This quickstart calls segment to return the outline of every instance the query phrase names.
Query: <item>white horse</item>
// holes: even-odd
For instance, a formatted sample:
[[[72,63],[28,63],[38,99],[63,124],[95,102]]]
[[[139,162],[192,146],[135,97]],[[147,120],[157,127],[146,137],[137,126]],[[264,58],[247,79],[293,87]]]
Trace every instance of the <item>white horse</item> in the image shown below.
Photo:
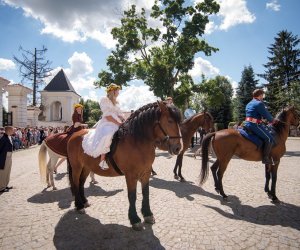
[[[53,151],[46,145],[45,141],[43,141],[40,147],[39,153],[38,157],[39,161],[40,176],[42,181],[47,183],[47,188],[51,187],[52,185],[54,191],[58,189],[55,187],[53,175],[57,168],[63,161],[67,159],[65,156],[58,154]],[[94,173],[90,172],[91,183],[93,184],[97,184],[98,182],[95,178]],[[48,153],[49,160],[47,164],[46,165],[47,155],[47,151]],[[61,160],[58,162],[59,158]]]
[[[57,163],[60,158],[65,159],[66,159],[66,157],[58,154],[53,151],[46,145],[45,141],[43,141],[40,147],[38,158],[39,160],[39,166],[41,179],[42,181],[47,183],[47,188],[51,187],[52,185],[53,189],[53,190],[57,190],[54,183],[53,174]],[[47,157],[47,153],[48,151],[49,160],[47,164],[46,163]]]

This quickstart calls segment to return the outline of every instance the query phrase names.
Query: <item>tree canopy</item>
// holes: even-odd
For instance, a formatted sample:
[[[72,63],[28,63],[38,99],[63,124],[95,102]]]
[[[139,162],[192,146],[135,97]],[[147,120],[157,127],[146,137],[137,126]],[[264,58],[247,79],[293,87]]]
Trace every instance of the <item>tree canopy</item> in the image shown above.
[[[236,98],[237,100],[236,105],[237,105],[236,109],[237,117],[238,121],[243,121],[245,118],[245,108],[247,104],[251,101],[252,97],[252,92],[256,89],[258,84],[258,80],[255,79],[255,75],[253,69],[251,65],[247,66],[245,66],[242,72],[242,75],[236,91]]]
[[[268,61],[264,66],[266,70],[264,74],[259,74],[268,82],[265,86],[267,90],[266,93],[266,101],[271,112],[271,113],[275,114],[282,108],[288,105],[294,105],[300,108],[299,95],[300,97],[300,57],[299,40],[297,35],[295,36],[290,32],[284,30],[279,32],[275,38],[275,41],[268,49],[269,54]]]
[[[99,87],[106,86],[112,81],[125,86],[132,80],[142,80],[145,84],[149,86],[156,96],[163,98],[167,96],[175,97],[175,103],[180,105],[185,102],[189,96],[194,83],[188,72],[194,65],[194,57],[196,53],[202,53],[208,57],[212,52],[216,52],[218,49],[211,46],[202,38],[206,25],[209,21],[209,15],[216,14],[219,10],[219,6],[215,0],[204,0],[194,5],[189,5],[183,0],[157,0],[153,6],[150,15],[151,18],[159,22],[164,27],[158,26],[150,26],[148,21],[150,18],[144,9],[137,11],[136,6],[132,5],[130,9],[124,12],[124,16],[121,20],[121,27],[116,27],[112,29],[112,33],[113,37],[117,42],[116,48],[107,59],[107,65],[110,70],[103,70],[98,74],[99,80],[94,84]]]

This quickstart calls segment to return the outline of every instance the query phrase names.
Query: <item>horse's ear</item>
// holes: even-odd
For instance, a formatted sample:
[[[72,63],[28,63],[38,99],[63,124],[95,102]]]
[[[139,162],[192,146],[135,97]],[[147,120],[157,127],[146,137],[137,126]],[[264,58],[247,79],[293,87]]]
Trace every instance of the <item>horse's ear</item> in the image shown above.
[[[167,108],[164,102],[162,101],[157,101],[158,104],[162,112],[163,113],[167,111]]]

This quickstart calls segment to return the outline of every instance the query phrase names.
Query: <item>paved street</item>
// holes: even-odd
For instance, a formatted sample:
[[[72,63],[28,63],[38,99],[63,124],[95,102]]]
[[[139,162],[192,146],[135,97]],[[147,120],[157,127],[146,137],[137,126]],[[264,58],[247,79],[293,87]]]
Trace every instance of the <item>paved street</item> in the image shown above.
[[[183,174],[187,182],[181,183],[173,179],[172,171],[177,157],[170,157],[166,152],[158,151],[154,166],[158,174],[150,183],[150,202],[156,221],[153,226],[147,225],[144,231],[138,232],[132,230],[127,216],[128,210],[127,190],[124,177],[108,178],[95,176],[99,184],[91,185],[89,176],[86,185],[86,191],[91,207],[87,208],[85,215],[80,215],[73,210],[74,204],[69,187],[65,162],[59,169],[55,179],[58,191],[45,190],[45,185],[40,182],[37,157],[39,146],[35,146],[30,149],[13,153],[13,165],[10,185],[14,187],[11,191],[0,195],[0,249],[139,249],[279,249],[300,249],[300,139],[291,138],[287,142],[287,151],[281,162],[278,173],[277,194],[282,203],[274,206],[264,192],[264,169],[262,163],[248,162],[237,159],[232,159],[225,174],[224,181],[224,190],[229,196],[229,202],[223,202],[220,195],[215,194],[211,172],[207,182],[201,187],[197,186],[201,163],[200,157],[194,159],[191,153],[187,151],[183,165]],[[141,189],[139,185],[137,206],[140,217],[141,197]]]

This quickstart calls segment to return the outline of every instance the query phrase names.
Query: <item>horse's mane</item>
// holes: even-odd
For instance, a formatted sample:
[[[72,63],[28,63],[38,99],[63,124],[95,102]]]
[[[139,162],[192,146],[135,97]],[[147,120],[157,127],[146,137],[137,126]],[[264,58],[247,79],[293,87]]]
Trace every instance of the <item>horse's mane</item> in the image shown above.
[[[161,113],[158,102],[153,102],[155,103],[150,103],[141,107],[131,114],[129,118],[120,126],[118,133],[119,139],[125,135],[131,135],[135,139],[140,141],[149,139],[152,132],[154,124],[160,119]],[[164,102],[171,116],[177,123],[181,123],[181,114],[177,107],[173,105],[168,104]]]
[[[286,124],[285,124],[287,117],[287,111],[284,109],[278,113],[275,118],[275,122],[273,123],[273,127],[275,131],[277,134],[281,134],[284,129]]]
[[[208,112],[204,111],[206,112],[197,113],[190,117],[184,120],[182,123],[183,124],[189,123],[194,117],[200,115],[200,114],[207,115],[209,116],[211,120],[213,120],[213,116]]]

